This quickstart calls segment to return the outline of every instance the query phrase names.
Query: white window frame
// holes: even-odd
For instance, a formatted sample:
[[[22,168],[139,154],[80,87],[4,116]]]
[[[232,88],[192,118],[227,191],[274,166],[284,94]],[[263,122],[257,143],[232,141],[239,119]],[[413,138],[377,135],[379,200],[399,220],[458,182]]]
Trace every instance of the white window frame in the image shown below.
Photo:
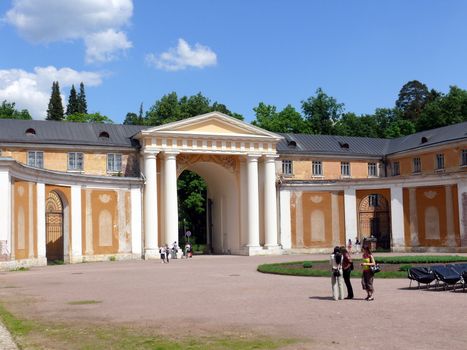
[[[43,163],[44,157],[44,152],[42,151],[28,151],[27,154],[27,164],[30,166],[38,168],[43,168],[44,166],[44,161]],[[32,157],[30,156],[33,155]]]
[[[420,157],[416,157],[412,159],[413,171],[414,174],[418,174],[421,173],[421,159]]]
[[[82,152],[68,152],[68,156],[67,159],[68,163],[67,166],[67,170],[73,172],[82,172],[84,169],[84,153]]]
[[[122,154],[118,153],[108,153],[107,156],[107,173],[121,173],[122,171]]]
[[[322,161],[312,161],[312,176],[317,177],[322,177],[323,175],[323,166]]]
[[[379,201],[378,194],[370,194],[368,199],[368,203],[369,207],[378,207],[379,203],[377,202]]]
[[[282,160],[282,174],[287,177],[289,176],[293,176],[293,161],[291,160]]]
[[[351,175],[351,171],[350,162],[341,162],[341,176],[344,177],[350,177]]]
[[[374,162],[369,162],[368,165],[368,177],[378,177],[378,172],[379,166],[378,168],[378,163]],[[373,169],[374,171],[370,170]]]
[[[399,176],[400,174],[400,162],[398,161],[394,161],[392,164],[392,176]]]
[[[436,154],[436,171],[443,171],[445,168],[445,164],[444,153],[438,153],[440,154]]]

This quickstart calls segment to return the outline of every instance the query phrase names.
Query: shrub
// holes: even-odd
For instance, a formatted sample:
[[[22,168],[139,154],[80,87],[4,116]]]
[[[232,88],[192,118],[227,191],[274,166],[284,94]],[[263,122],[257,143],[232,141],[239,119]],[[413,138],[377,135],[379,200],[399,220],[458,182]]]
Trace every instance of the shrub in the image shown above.
[[[402,271],[407,272],[411,267],[412,269],[412,265],[410,264],[403,264],[405,265],[401,265],[399,268],[399,271]]]
[[[303,268],[312,268],[312,262],[308,261],[305,261],[303,264]]]

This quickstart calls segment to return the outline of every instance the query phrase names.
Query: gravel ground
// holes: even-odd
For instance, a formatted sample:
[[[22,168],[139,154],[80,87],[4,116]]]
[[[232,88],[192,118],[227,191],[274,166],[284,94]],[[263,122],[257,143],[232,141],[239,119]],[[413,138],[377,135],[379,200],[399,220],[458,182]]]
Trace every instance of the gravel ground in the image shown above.
[[[384,349],[465,349],[467,341],[467,292],[436,291],[408,289],[409,281],[405,279],[375,280],[375,301],[369,302],[363,300],[366,295],[361,288],[359,279],[352,280],[356,299],[339,301],[331,300],[330,279],[271,275],[256,272],[257,264],[272,262],[327,259],[326,255],[291,255],[276,257],[198,256],[188,260],[174,260],[164,265],[157,261],[132,261],[92,263],[35,268],[25,272],[0,273],[0,298],[7,302],[6,307],[18,315],[48,321],[53,320],[76,323],[104,322],[108,324],[130,324],[134,326],[153,327],[163,334],[211,334],[217,332],[253,332],[267,335],[305,339],[307,343],[296,349],[332,349],[344,346],[350,349],[373,349],[378,346]],[[67,303],[81,300],[94,300],[103,302],[90,305],[71,305]],[[14,303],[21,300],[29,300],[34,302]]]

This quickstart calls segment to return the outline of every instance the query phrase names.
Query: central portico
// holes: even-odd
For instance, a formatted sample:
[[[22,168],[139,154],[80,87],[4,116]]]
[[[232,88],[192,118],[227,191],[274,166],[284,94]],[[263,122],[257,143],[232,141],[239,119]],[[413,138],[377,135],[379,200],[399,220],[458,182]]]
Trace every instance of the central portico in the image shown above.
[[[141,131],[137,136],[142,146],[145,182],[144,193],[144,255],[146,259],[158,257],[158,250],[160,246],[178,241],[178,217],[177,178],[185,170],[191,170],[204,178],[208,186],[208,196],[212,218],[211,235],[208,235],[208,243],[216,253],[226,253],[250,255],[279,253],[276,195],[276,145],[282,137],[218,112],[210,113]]]

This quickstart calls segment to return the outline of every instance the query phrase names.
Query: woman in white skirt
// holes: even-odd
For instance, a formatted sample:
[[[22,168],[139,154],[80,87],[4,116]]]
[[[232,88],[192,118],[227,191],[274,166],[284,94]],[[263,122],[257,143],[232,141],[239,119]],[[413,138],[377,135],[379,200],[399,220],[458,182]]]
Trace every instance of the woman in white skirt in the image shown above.
[[[342,261],[343,263],[342,253],[340,252],[340,248],[336,246],[330,259],[331,271],[332,272],[331,276],[332,292],[334,300],[344,300],[344,283],[343,276]]]

